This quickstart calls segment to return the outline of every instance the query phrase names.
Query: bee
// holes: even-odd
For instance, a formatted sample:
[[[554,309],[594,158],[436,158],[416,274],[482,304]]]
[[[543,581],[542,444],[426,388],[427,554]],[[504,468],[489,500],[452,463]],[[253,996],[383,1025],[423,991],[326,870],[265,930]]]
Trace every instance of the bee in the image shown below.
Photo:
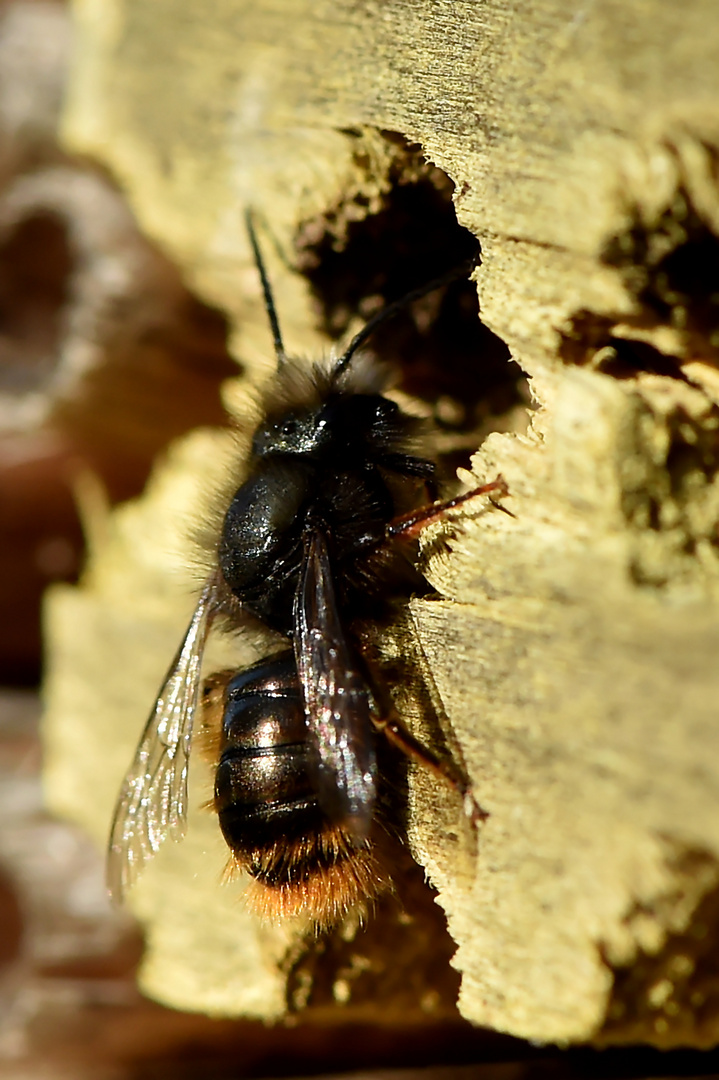
[[[363,627],[385,619],[389,600],[409,595],[423,582],[406,549],[425,527],[468,498],[508,491],[501,477],[452,500],[437,502],[436,464],[414,452],[419,423],[385,395],[377,369],[361,362],[359,350],[378,326],[416,299],[471,271],[474,262],[437,278],[385,307],[358,332],[339,360],[310,367],[286,355],[272,293],[250,212],[247,228],[264,295],[277,361],[277,373],[264,399],[262,419],[254,433],[245,479],[230,498],[215,547],[215,567],[205,585],[185,636],[162,687],[121,790],[112,825],[108,861],[108,884],[112,895],[120,899],[168,836],[179,840],[185,833],[194,719],[202,704],[205,728],[216,732],[214,808],[234,865],[250,873],[253,908],[268,916],[306,914],[319,928],[334,924],[362,898],[372,898],[387,884],[371,837],[380,781],[377,756],[379,736],[444,779],[462,795],[466,812],[475,822],[484,816],[461,769],[419,743],[401,722],[381,675],[365,647]],[[285,644],[247,670],[212,675],[203,685],[201,667],[207,636],[218,618],[236,632],[257,619]]]

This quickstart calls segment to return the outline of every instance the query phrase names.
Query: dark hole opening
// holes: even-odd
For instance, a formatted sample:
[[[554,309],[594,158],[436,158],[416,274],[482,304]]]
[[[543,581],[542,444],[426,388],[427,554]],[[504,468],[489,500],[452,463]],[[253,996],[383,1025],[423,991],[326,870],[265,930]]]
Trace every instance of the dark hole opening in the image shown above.
[[[84,555],[84,544],[71,484],[81,466],[100,476],[112,503],[140,493],[155,457],[173,439],[196,426],[227,423],[219,391],[222,380],[239,371],[227,351],[227,320],[181,287],[178,273],[129,226],[124,238],[156,271],[147,275],[151,287],[143,290],[128,274],[125,292],[110,288],[95,274],[78,274],[92,258],[106,253],[100,248],[87,251],[74,243],[74,217],[41,205],[30,209],[0,239],[0,393],[10,426],[0,433],[0,544],[4,556],[0,573],[0,680],[11,685],[33,685],[39,680],[41,660],[40,609],[42,592],[51,581],[75,581]],[[91,361],[84,368],[68,362],[69,377],[56,389],[55,371],[68,357],[77,356],[80,342]],[[108,252],[125,259],[125,248]],[[28,400],[27,423],[20,407]]]
[[[408,181],[397,174],[379,212],[344,225],[339,242],[336,219],[310,222],[298,239],[299,267],[309,279],[319,302],[321,329],[334,339],[347,336],[351,320],[358,315],[365,321],[388,303],[470,259],[478,251],[477,239],[458,223],[451,198],[453,183],[439,169],[426,167],[423,174]],[[376,331],[366,348],[401,372],[399,384],[403,390],[432,405],[439,426],[466,433],[477,428],[488,415],[501,415],[525,400],[519,391],[524,375],[510,357],[508,346],[481,322],[475,284],[461,279],[421,299]]]
[[[45,379],[54,364],[63,308],[67,297],[68,280],[72,264],[72,259],[65,225],[60,218],[49,213],[37,213],[21,221],[0,246],[0,385],[5,393],[25,393]]]
[[[669,207],[651,229],[640,224],[610,241],[603,254],[604,261],[622,271],[627,286],[648,309],[661,321],[704,338],[704,347],[715,353],[719,350],[719,240],[692,205],[686,192],[680,189]]]
[[[613,324],[610,320],[599,318],[588,312],[582,312],[573,319],[570,331],[565,333],[560,348],[560,356],[567,362],[581,366],[590,365],[596,370],[620,380],[632,379],[640,372],[671,377],[687,381],[681,370],[679,358],[661,352],[648,342],[615,336],[612,332]]]

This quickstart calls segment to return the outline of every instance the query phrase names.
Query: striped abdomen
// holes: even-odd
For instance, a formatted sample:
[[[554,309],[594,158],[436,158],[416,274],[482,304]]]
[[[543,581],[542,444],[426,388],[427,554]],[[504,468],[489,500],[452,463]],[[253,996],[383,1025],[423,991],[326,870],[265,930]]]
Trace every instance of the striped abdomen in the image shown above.
[[[322,925],[333,922],[363,896],[373,896],[382,884],[367,840],[359,842],[330,823],[320,809],[314,789],[303,702],[293,654],[286,651],[230,678],[226,688],[214,801],[223,835],[237,864],[255,879],[249,896],[254,907],[269,917],[304,913]]]

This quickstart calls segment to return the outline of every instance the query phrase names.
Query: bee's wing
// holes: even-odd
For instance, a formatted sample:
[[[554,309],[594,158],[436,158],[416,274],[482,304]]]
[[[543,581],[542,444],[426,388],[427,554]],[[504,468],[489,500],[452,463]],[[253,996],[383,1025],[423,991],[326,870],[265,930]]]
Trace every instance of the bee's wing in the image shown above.
[[[320,530],[314,530],[306,540],[301,574],[295,599],[294,618],[294,645],[316,775],[316,785],[320,806],[331,822],[361,837],[366,836],[372,816],[376,795],[376,762],[371,714],[371,694],[358,657],[347,641],[338,611],[326,538]]]
[[[107,868],[108,887],[112,896],[119,901],[169,834],[175,841],[183,836],[186,828],[188,767],[193,721],[199,698],[202,657],[213,614],[214,587],[210,582],[203,592],[182,643],[159,694],[157,701],[140,740],[134,759],[124,781],[117,804],[111,831]]]

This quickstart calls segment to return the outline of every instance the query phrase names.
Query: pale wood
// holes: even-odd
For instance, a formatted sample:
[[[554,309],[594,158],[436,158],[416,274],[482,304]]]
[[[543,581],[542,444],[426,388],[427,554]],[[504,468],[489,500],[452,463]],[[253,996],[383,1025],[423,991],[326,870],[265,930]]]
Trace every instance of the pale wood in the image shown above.
[[[716,51],[719,17],[712,0],[574,3],[354,2],[203,0],[75,0],[79,44],[65,121],[66,144],[101,158],[125,184],[143,227],[177,260],[197,290],[236,318],[236,355],[268,371],[268,339],[242,222],[243,207],[255,205],[288,253],[296,226],[361,194],[373,208],[387,185],[386,128],[417,141],[455,183],[458,219],[481,238],[485,262],[477,279],[483,317],[530,375],[538,408],[527,436],[491,436],[474,462],[481,480],[504,473],[514,515],[467,510],[450,529],[450,555],[433,547],[427,573],[444,599],[414,603],[412,615],[455,739],[490,815],[474,862],[451,799],[422,773],[412,787],[414,850],[440,892],[462,977],[460,1010],[471,1021],[538,1040],[627,1039],[704,1044],[717,1039],[717,1007],[694,968],[714,963],[717,923],[705,914],[719,882],[717,522],[719,503],[712,443],[718,422],[714,341],[649,316],[627,277],[601,258],[607,243],[636,225],[651,230],[680,190],[714,232],[719,218],[712,166],[719,139]],[[187,507],[228,446],[223,435],[196,436],[175,452],[143,501],[116,514],[80,589],[57,592],[49,603],[48,784],[52,804],[104,836],[115,789],[155,687],[192,608],[171,578]],[[199,817],[183,847],[163,852],[138,891],[136,905],[150,933],[144,986],[164,1001],[198,1009],[276,1016],[282,1008],[283,976],[272,963],[291,945],[292,930],[259,930],[211,879],[222,854],[211,820]],[[561,336],[583,312],[608,336],[643,339],[675,359],[690,381],[638,372],[624,380],[560,360],[591,355],[590,340],[570,352]],[[293,347],[319,348],[302,282],[275,262],[279,306]],[[676,451],[700,445],[685,474],[675,471]],[[642,977],[628,987],[615,975],[633,964]]]

